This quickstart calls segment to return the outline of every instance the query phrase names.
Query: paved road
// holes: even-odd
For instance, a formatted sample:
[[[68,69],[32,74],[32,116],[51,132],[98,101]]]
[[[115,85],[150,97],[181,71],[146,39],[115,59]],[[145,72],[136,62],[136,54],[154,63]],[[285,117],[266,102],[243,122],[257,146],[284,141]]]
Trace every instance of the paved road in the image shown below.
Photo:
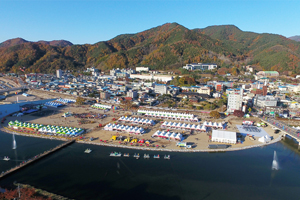
[[[290,135],[296,138],[299,138],[300,139],[299,135],[296,130],[288,126],[289,125],[281,121],[275,119],[275,118],[268,116],[260,116],[258,117],[268,122],[279,129],[286,132]]]

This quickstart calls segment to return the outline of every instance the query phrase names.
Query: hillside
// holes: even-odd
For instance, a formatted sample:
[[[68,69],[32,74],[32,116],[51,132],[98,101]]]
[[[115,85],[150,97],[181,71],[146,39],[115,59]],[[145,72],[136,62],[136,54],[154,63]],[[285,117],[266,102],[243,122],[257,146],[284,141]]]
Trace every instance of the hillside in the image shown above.
[[[176,23],[169,23],[135,34],[128,34],[120,35],[110,40],[101,42],[91,45],[75,45],[64,43],[66,45],[58,45],[55,43],[39,41],[34,43],[15,39],[0,44],[0,71],[18,71],[19,67],[23,66],[27,67],[27,72],[53,72],[57,69],[71,69],[69,70],[81,69],[93,65],[98,68],[104,70],[120,67],[118,68],[141,66],[148,66],[152,69],[177,69],[187,63],[196,62],[213,62],[223,67],[238,66],[249,64],[254,64],[268,70],[288,71],[300,72],[300,54],[299,43],[279,35],[269,34],[260,34],[249,32],[245,32],[232,25],[220,26],[213,26],[202,29],[189,30],[183,26]]]
[[[300,44],[287,38],[280,35],[271,34],[265,33],[261,34],[250,32],[245,32],[232,25],[226,25],[224,26],[212,26],[202,29],[196,29],[194,30],[204,34],[208,35],[214,39],[218,40],[223,41],[229,51],[239,56],[248,57],[247,64],[254,64],[260,66],[265,70],[292,71],[299,72],[300,62],[300,50],[299,48]]]
[[[289,39],[300,42],[300,36],[291,36],[293,37],[289,37]]]

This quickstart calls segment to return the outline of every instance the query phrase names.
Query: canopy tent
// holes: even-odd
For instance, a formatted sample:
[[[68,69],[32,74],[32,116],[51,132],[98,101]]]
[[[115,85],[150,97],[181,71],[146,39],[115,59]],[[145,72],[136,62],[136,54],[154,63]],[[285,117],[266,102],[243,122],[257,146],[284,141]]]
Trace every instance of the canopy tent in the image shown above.
[[[111,123],[107,124],[104,128],[104,130],[113,131],[123,131],[128,133],[137,134],[143,134],[145,132],[143,128],[139,127],[130,126],[117,124],[112,124]]]
[[[271,141],[271,138],[267,135],[264,136],[259,138],[258,141],[263,143],[267,143]]]
[[[232,132],[219,130],[212,130],[212,141],[215,142],[228,143],[235,144],[237,139],[236,134],[236,132]]]

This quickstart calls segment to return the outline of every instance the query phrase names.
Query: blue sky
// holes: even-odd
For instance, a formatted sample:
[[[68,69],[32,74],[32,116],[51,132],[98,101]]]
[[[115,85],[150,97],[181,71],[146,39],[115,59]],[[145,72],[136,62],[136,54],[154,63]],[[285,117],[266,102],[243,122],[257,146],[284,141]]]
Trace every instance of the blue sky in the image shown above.
[[[197,28],[202,28],[213,25],[222,25],[231,24],[235,25],[244,31],[248,31],[260,33],[273,33],[282,35],[288,37],[296,35],[300,35],[300,1],[296,0],[185,0],[135,0],[133,1],[125,0],[29,0],[0,0],[0,42],[13,38],[20,37],[30,41],[46,40],[47,41],[64,39],[76,44],[94,43],[107,40],[124,33],[135,33],[149,29],[163,24],[169,22],[176,22],[190,29]]]

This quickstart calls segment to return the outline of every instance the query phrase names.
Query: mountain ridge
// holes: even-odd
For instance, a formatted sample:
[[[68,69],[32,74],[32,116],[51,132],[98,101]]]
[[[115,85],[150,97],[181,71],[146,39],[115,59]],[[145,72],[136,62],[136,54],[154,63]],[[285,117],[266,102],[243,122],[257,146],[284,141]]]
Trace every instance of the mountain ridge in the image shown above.
[[[251,32],[246,32],[233,25],[210,26],[202,29],[189,29],[177,23],[167,23],[162,25],[148,29],[144,31],[132,34],[121,34],[109,40],[98,42],[94,44],[60,46],[41,41],[37,42],[27,42],[20,39],[11,41],[8,45],[0,47],[0,70],[4,72],[11,71],[18,71],[19,67],[26,67],[28,72],[53,72],[57,69],[64,69],[77,70],[92,66],[92,65],[102,70],[106,70],[119,67],[120,68],[142,66],[147,66],[152,69],[177,70],[187,63],[198,62],[212,62],[217,64],[222,67],[229,67],[234,66],[238,68],[248,64],[255,65],[265,70],[290,71],[296,73],[300,72],[300,43],[289,39],[280,35],[264,33],[262,34]]]
[[[70,46],[74,45],[70,42],[66,40],[59,40],[45,41],[41,40],[36,42],[28,41],[22,38],[14,38],[5,41],[1,43],[0,44],[0,48],[3,47],[11,47],[17,45],[23,44],[26,43],[41,43],[53,46],[60,46],[63,47]]]

